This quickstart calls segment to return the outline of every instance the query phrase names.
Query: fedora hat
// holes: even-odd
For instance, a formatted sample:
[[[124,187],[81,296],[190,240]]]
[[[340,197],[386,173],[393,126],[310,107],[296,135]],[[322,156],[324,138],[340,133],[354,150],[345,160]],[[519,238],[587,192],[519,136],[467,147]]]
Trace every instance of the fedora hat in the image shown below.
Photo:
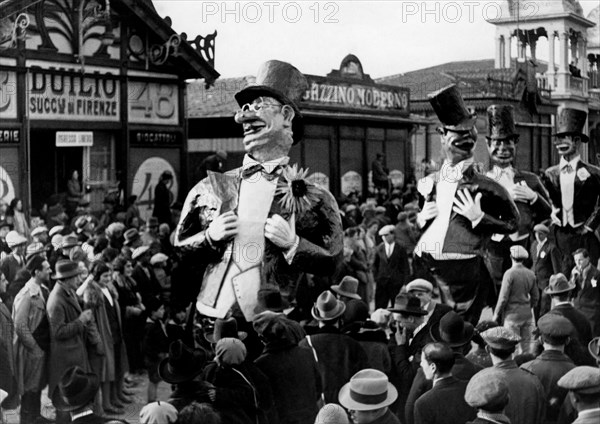
[[[93,402],[96,394],[100,385],[99,379],[97,375],[93,373],[85,373],[79,366],[73,366],[65,371],[53,393],[52,398],[52,402],[56,409],[67,412],[79,409]]]
[[[207,353],[202,349],[192,349],[179,340],[170,343],[168,357],[159,362],[158,371],[159,376],[166,382],[171,384],[175,384],[191,380],[201,372],[207,359]]]
[[[27,239],[16,231],[12,230],[6,235],[5,240],[9,248],[13,248],[19,246],[24,245],[27,243]]]
[[[388,308],[389,312],[400,313],[411,315],[422,316],[427,315],[428,312],[422,309],[420,300],[416,297],[405,294],[398,294],[395,299],[394,305],[392,308]]]
[[[289,307],[289,303],[283,298],[279,290],[271,288],[267,288],[263,289],[260,289],[257,294],[257,305],[254,310],[254,313],[257,314],[267,311],[278,312],[278,313],[282,312]]]
[[[513,139],[518,140],[519,135],[516,130],[513,114],[514,108],[510,105],[491,105],[487,108],[488,128],[488,135],[485,137],[489,140],[496,140]]]
[[[308,87],[308,83],[306,77],[296,68],[292,65],[288,63],[276,60],[271,60],[262,64],[258,71],[254,82],[235,94],[235,98],[240,107],[247,103],[249,103],[261,96],[273,97],[282,104],[291,106],[295,112],[295,116],[292,122],[293,140],[293,144],[297,144],[302,139],[303,133],[303,121],[301,112],[297,104],[301,99]]]
[[[77,262],[72,261],[68,260],[61,260],[56,263],[55,268],[55,272],[52,278],[55,279],[63,279],[68,278],[79,275],[81,271]]]
[[[563,108],[558,116],[557,131],[554,135],[555,137],[570,135],[576,135],[581,137],[582,142],[587,143],[589,140],[588,136],[583,133],[583,131],[587,118],[587,114],[585,111],[568,108]]]
[[[337,300],[333,294],[330,291],[326,290],[319,295],[311,311],[313,318],[319,321],[328,321],[336,319],[342,316],[347,306],[341,301]]]
[[[243,340],[247,337],[247,333],[242,331],[238,331],[237,321],[232,317],[226,319],[216,319],[213,330],[212,332],[206,332],[204,335],[205,339],[210,343],[216,343],[223,338],[237,338]]]
[[[340,390],[338,397],[339,403],[348,410],[363,411],[367,411],[379,409],[389,406],[397,399],[398,395],[397,389],[389,382],[388,378],[383,372],[373,369],[363,369],[355,374]]]
[[[548,286],[544,290],[545,293],[550,295],[555,294],[559,294],[568,292],[572,290],[576,287],[574,282],[568,281],[565,275],[561,273],[551,275]]]
[[[430,329],[430,334],[433,340],[437,342],[442,342],[447,344],[451,347],[456,347],[464,345],[470,342],[474,333],[474,326],[469,322],[465,322],[461,316],[454,311],[450,311],[441,318],[438,325],[433,325]]]
[[[128,246],[140,239],[140,236],[138,230],[134,228],[133,228],[126,230],[124,234],[124,245]]]
[[[64,236],[62,241],[61,248],[65,249],[66,248],[70,248],[76,246],[80,244],[76,236],[71,234],[71,235]]]
[[[361,300],[361,297],[357,293],[359,282],[356,278],[349,276],[344,276],[339,285],[331,285],[331,290],[343,296],[358,300]]]
[[[470,113],[466,106],[458,88],[454,83],[428,95],[429,101],[441,123],[443,128],[454,131],[470,131],[474,126],[478,115]]]

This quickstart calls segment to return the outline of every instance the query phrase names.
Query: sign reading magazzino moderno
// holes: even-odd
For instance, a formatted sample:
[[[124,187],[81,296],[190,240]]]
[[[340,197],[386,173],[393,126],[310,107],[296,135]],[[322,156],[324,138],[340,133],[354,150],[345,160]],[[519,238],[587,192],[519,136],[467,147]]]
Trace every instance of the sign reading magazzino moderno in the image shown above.
[[[351,109],[376,110],[387,112],[409,114],[409,96],[410,92],[408,88],[383,85],[376,85],[356,84],[344,81],[335,80],[323,77],[307,75],[309,86],[302,99],[303,102],[320,106]]]
[[[119,121],[120,107],[120,87],[117,75],[119,69],[85,66],[85,73],[81,72],[81,66],[59,63],[55,63],[32,61],[28,61],[29,70],[27,108],[31,119],[41,119],[46,120],[63,119],[87,121]]]

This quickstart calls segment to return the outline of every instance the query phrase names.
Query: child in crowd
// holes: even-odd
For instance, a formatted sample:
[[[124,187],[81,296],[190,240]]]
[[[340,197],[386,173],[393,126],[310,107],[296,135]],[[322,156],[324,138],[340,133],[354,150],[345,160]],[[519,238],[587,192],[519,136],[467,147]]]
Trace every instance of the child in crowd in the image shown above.
[[[148,374],[149,381],[147,395],[147,403],[156,402],[158,384],[161,380],[158,371],[158,366],[161,360],[167,356],[169,347],[169,340],[167,335],[166,326],[163,320],[165,313],[164,304],[157,298],[151,297],[144,303],[149,316],[146,322],[143,342],[144,364]]]

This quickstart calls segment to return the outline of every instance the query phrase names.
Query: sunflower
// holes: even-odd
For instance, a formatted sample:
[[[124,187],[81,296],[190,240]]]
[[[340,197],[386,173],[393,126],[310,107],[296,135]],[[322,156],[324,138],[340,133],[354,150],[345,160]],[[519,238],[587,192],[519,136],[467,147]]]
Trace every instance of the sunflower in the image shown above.
[[[308,173],[308,169],[304,170],[295,164],[284,168],[276,190],[276,195],[281,195],[280,204],[284,210],[288,211],[293,214],[302,214],[311,209],[314,203],[319,202],[318,189],[314,184],[307,181],[306,177]]]

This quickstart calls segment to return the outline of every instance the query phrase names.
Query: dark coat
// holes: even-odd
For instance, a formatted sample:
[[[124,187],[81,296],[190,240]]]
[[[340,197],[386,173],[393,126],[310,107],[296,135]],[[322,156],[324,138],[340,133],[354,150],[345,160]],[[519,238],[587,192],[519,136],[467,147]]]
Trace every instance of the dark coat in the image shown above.
[[[61,282],[57,282],[50,294],[47,304],[47,311],[50,325],[51,337],[49,377],[49,388],[48,393],[53,393],[60,379],[66,370],[73,366],[79,366],[86,372],[91,372],[86,349],[86,326],[78,319],[82,311],[75,295],[64,288]]]
[[[10,286],[16,278],[17,272],[25,266],[24,257],[20,265],[14,255],[10,254],[5,257],[0,263],[0,271],[6,278]]]
[[[370,423],[371,424],[401,424],[401,422],[397,417],[392,411],[388,409],[388,411],[381,417]]]
[[[390,382],[398,389],[398,398],[391,407],[395,414],[400,417],[404,417],[405,413],[406,402],[414,379],[417,372],[420,368],[419,363],[420,359],[419,356],[422,346],[415,344],[413,340],[404,345],[397,345],[395,337],[392,335],[388,347],[392,361],[392,370],[390,378]]]
[[[540,251],[539,256],[537,253],[537,247],[538,243],[536,239],[532,244],[530,251],[530,256],[533,261],[532,269],[536,276],[538,288],[541,290],[547,287],[551,275],[561,272],[562,261],[560,252],[550,240],[546,240]]]
[[[377,330],[370,328],[361,330],[363,323],[355,323],[356,325],[349,331],[345,331],[343,332],[359,342],[367,355],[370,367],[371,368],[379,370],[389,376],[391,375],[392,365],[388,347],[389,340],[384,330],[378,329]]]
[[[556,313],[561,315],[568,319],[572,324],[574,328],[570,343],[565,348],[565,354],[570,357],[577,366],[586,365],[596,366],[595,360],[590,355],[587,347],[592,338],[592,331],[591,326],[587,318],[570,303],[566,303],[558,305],[551,309],[550,313]]]
[[[162,289],[151,267],[149,266],[145,268],[149,272],[150,277],[149,278],[141,264],[137,263],[132,273],[132,277],[136,283],[136,287],[140,294],[142,298],[142,302],[146,301],[151,297],[160,297]]]
[[[323,384],[323,392],[325,396],[325,403],[338,403],[338,393],[341,387],[348,382],[354,374],[363,369],[370,367],[366,353],[357,341],[346,335],[341,334],[337,328],[330,326],[326,326],[319,329],[317,333],[307,337],[301,341],[300,346],[310,349],[311,343],[316,353],[318,366]]]
[[[311,349],[297,346],[283,346],[279,348],[268,345],[262,355],[255,360],[255,364],[266,376],[273,392],[275,407],[273,413],[269,418],[269,424],[301,424],[314,422],[318,412],[317,403],[320,398],[322,391],[321,377]]]
[[[441,319],[445,314],[452,310],[450,306],[443,304],[439,303],[435,303],[434,309],[431,315],[423,327],[417,332],[413,335],[413,339],[411,341],[411,345],[417,347],[417,353],[419,356],[422,349],[425,345],[434,341],[431,336],[430,331],[432,327],[438,326]]]
[[[382,286],[393,285],[401,287],[406,283],[410,270],[408,261],[408,257],[403,247],[395,243],[392,253],[388,259],[385,250],[385,244],[381,243],[376,248],[373,266],[373,272],[375,281],[378,286]]]
[[[406,402],[405,416],[407,424],[411,424],[415,422],[415,405],[418,399],[430,390],[433,386],[432,381],[425,378],[422,368],[418,368]],[[454,352],[455,363],[452,369],[452,374],[455,379],[468,382],[472,376],[479,372],[482,368],[470,362],[462,354]]]
[[[441,253],[458,252],[465,254],[480,254],[484,243],[493,233],[510,234],[517,230],[519,221],[519,213],[517,207],[507,191],[497,182],[478,172],[475,165],[470,165],[465,169],[457,187],[455,198],[459,200],[458,193],[464,189],[468,189],[474,198],[477,193],[482,193],[481,206],[484,215],[480,222],[474,228],[469,220],[463,216],[453,211],[451,214],[448,228]],[[440,171],[425,177],[432,179],[436,185],[440,178]],[[423,228],[423,232],[427,229],[434,219],[430,219]],[[424,205],[425,199],[420,195],[420,207]],[[431,194],[435,195],[435,186]]]
[[[198,302],[209,307],[214,307],[222,294],[221,287],[229,282],[224,281],[228,275],[235,289],[237,301],[249,322],[255,305],[255,293],[261,288],[240,284],[245,281],[243,274],[248,271],[257,272],[254,267],[234,275],[226,273],[233,258],[233,241],[211,245],[206,237],[206,230],[213,219],[219,215],[231,211],[237,212],[242,175],[242,168],[238,168],[223,174],[209,172],[208,177],[199,182],[189,193],[185,201],[180,220],[176,230],[175,246],[190,246],[199,261],[208,265],[202,281]],[[306,212],[295,214],[295,227],[299,242],[296,252],[289,264],[279,248],[266,238],[264,255],[260,264],[260,285],[285,289],[291,289],[299,280],[303,272],[321,276],[331,276],[336,270],[343,257],[343,237],[341,220],[336,201],[328,191],[318,186],[314,186],[317,198]],[[268,216],[279,215],[289,220],[293,215],[282,206],[283,193],[276,193],[271,204]],[[280,176],[278,181],[283,184],[285,177]],[[218,311],[224,315],[227,311]]]
[[[577,165],[576,174],[574,185],[573,212],[575,224],[583,223],[594,231],[600,228],[600,210],[599,206],[600,198],[600,168],[597,167],[580,160]],[[556,165],[547,169],[545,172],[544,184],[548,192],[553,205],[560,210],[557,215],[561,220],[562,214],[562,200],[560,186],[560,165]],[[590,176],[583,181],[579,178],[580,169],[585,169]]]
[[[576,292],[576,296],[574,300],[574,307],[585,315],[592,327],[592,336],[600,335],[600,271],[591,262],[584,271],[586,276],[580,275],[574,279],[577,286]]]
[[[476,415],[476,410],[471,407],[465,402],[464,398],[467,382],[459,380],[454,377],[449,377],[438,381],[432,389],[422,395],[415,403],[414,418],[415,424],[464,424],[466,419],[473,419]]]
[[[11,394],[17,390],[15,359],[13,347],[14,327],[11,314],[5,304],[0,299],[0,388],[10,394]]]
[[[172,220],[170,207],[172,194],[169,189],[163,181],[160,181],[155,188],[154,195],[154,199],[153,216],[157,218],[160,223],[167,223],[170,227],[172,224]]]
[[[534,360],[521,365],[521,367],[535,375],[541,383],[544,389],[546,400],[546,421],[555,422],[558,418],[561,406],[567,394],[567,390],[558,387],[557,382],[562,376],[575,367],[575,365],[571,359],[562,352],[554,350],[546,350]]]

